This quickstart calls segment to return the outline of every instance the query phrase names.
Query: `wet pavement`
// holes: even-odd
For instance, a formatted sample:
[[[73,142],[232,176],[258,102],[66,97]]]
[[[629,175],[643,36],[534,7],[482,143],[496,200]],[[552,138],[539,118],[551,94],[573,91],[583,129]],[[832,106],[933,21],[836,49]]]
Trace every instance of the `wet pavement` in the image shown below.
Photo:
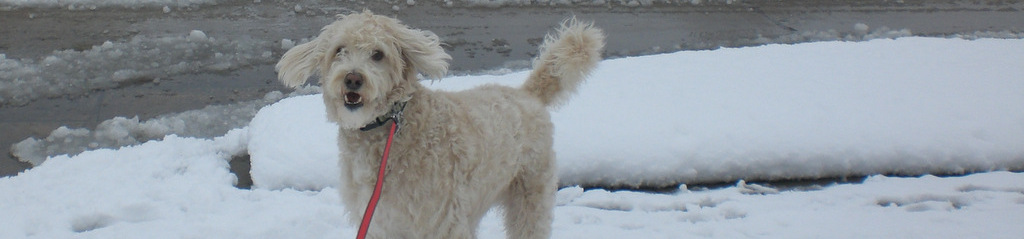
[[[240,2],[179,8],[166,12],[159,8],[124,9],[116,7],[73,11],[61,8],[0,10],[0,53],[11,59],[41,59],[56,50],[74,49],[85,50],[108,41],[122,41],[137,35],[183,35],[192,30],[201,30],[211,37],[249,36],[273,42],[278,47],[282,39],[298,39],[312,37],[337,14],[364,9],[397,17],[408,25],[437,33],[447,45],[446,49],[453,57],[451,69],[453,74],[477,73],[490,69],[526,67],[545,34],[569,15],[594,22],[608,34],[606,56],[611,58],[687,50],[696,50],[757,45],[767,42],[797,42],[809,40],[804,33],[823,32],[841,36],[857,34],[856,24],[861,23],[873,30],[882,27],[910,30],[915,36],[944,36],[993,32],[1024,33],[1024,3],[1012,1],[858,1],[788,0],[748,3],[628,7],[615,5],[578,7],[512,7],[494,8],[446,7],[434,2],[418,1],[416,5],[376,3],[363,4],[349,1],[302,1],[298,4],[291,1]],[[203,72],[166,76],[160,81],[125,85],[114,89],[94,90],[84,94],[35,100],[25,105],[0,105],[0,176],[14,175],[30,166],[9,155],[9,146],[29,137],[44,138],[57,127],[93,128],[100,122],[117,116],[149,118],[165,114],[201,108],[213,104],[224,104],[261,98],[269,91],[288,91],[277,83],[272,64],[260,64],[226,72]],[[275,58],[279,58],[283,50],[277,47],[271,50]]]

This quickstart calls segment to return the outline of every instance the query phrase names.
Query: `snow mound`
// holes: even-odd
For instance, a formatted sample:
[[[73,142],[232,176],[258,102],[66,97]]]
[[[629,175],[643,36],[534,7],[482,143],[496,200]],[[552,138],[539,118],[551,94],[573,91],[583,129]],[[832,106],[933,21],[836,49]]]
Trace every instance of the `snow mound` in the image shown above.
[[[47,97],[58,97],[68,95],[77,96],[94,90],[115,88],[124,85],[150,82],[179,74],[205,72],[221,72],[258,64],[268,64],[277,60],[270,55],[273,44],[267,41],[244,37],[236,39],[218,39],[208,36],[201,31],[195,30],[184,36],[155,37],[143,36],[136,36],[125,42],[107,42],[83,51],[68,50],[56,51],[50,55],[37,60],[29,59],[8,59],[4,54],[0,54],[0,105],[18,105],[25,104],[35,99]]]
[[[1024,40],[987,39],[970,41],[961,39],[905,38],[862,42],[827,42],[686,52],[603,61],[575,98],[551,116],[555,124],[555,149],[557,153],[560,184],[608,187],[665,187],[679,184],[837,177],[882,174],[957,174],[982,171],[1024,169],[1024,93],[1024,66]],[[254,164],[281,165],[302,160],[298,155],[335,155],[333,141],[320,142],[337,132],[315,130],[300,136],[318,139],[297,146],[276,148],[272,155],[260,155],[259,147],[250,146]],[[490,82],[518,87],[529,72],[519,72],[507,75],[455,77],[427,84],[436,90],[459,90]],[[307,105],[298,104],[267,111],[282,115],[316,117],[305,122],[309,128],[328,129],[329,122],[316,112],[323,108],[321,100],[302,99]],[[336,165],[335,159],[326,157],[302,174],[327,175]],[[332,181],[305,182],[303,188],[326,188],[336,183]],[[269,127],[288,127],[301,119],[283,119]],[[284,167],[278,175],[296,174],[293,167]],[[251,128],[289,134],[289,130]],[[767,192],[762,189],[743,184],[754,192]],[[272,140],[287,135],[269,134]],[[281,162],[258,162],[262,160],[277,160]]]
[[[666,186],[686,183],[813,178],[879,174],[954,174],[979,171],[1024,168],[1024,93],[1024,66],[1024,40],[974,40],[918,38],[861,42],[828,42],[680,53],[604,61],[591,80],[582,86],[580,96],[553,116],[562,185]]]
[[[249,129],[251,139],[248,143],[249,153],[251,157],[251,172],[254,188],[278,189],[319,190],[325,187],[337,188],[340,173],[337,163],[339,153],[337,143],[338,127],[334,124],[325,124],[326,114],[321,94],[289,98],[261,109],[250,124]]]
[[[114,150],[108,149],[93,150],[74,156],[56,156],[46,163],[15,176],[0,178],[0,214],[5,215],[5,220],[0,220],[0,238],[141,238],[156,235],[160,238],[334,238],[341,233],[354,230],[337,227],[345,223],[337,191],[328,189],[318,192],[243,190],[231,186],[237,178],[227,170],[229,158],[245,151],[248,130],[239,129],[213,139],[184,138],[175,136]],[[274,224],[291,225],[282,227],[263,227]]]

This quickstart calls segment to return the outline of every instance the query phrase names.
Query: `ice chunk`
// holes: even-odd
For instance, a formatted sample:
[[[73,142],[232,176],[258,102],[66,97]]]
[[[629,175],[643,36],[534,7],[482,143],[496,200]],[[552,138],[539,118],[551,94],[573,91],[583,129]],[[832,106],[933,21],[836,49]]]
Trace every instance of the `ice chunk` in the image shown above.
[[[566,205],[583,195],[584,191],[583,187],[577,186],[571,186],[558,190],[556,194],[556,198],[555,203],[557,206],[561,206]]]
[[[854,31],[859,34],[863,34],[861,35],[868,33],[869,29],[869,26],[863,23],[856,23],[854,26]]]
[[[755,184],[749,184],[744,180],[738,181],[736,186],[739,191],[744,194],[758,194],[762,195],[769,194],[778,194],[780,190],[773,188]]]
[[[112,79],[116,82],[124,82],[130,80],[134,78],[139,77],[140,73],[136,71],[128,69],[123,69],[125,70],[119,70],[114,72],[112,76]]]
[[[294,47],[295,46],[295,42],[290,39],[282,39],[280,45],[282,50],[288,50]]]
[[[73,129],[63,126],[53,130],[49,136],[41,140],[33,138],[28,138],[11,146],[11,154],[23,161],[34,165],[38,165],[42,163],[48,155],[55,155],[60,154],[66,149],[76,151],[85,150],[87,145],[83,142],[77,142],[73,139],[88,137],[90,131],[86,129]]]
[[[207,40],[207,35],[203,32],[199,30],[192,30],[189,34],[187,39],[190,41],[194,42],[203,41]]]

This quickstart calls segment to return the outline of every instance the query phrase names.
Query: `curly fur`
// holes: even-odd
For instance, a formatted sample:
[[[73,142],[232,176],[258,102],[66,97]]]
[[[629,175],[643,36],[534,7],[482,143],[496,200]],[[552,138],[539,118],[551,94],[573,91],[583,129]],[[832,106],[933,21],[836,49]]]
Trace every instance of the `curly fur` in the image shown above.
[[[496,204],[503,208],[508,238],[549,238],[556,183],[552,133],[553,128],[547,108],[564,101],[596,66],[604,44],[604,36],[600,29],[573,19],[565,21],[555,35],[548,36],[534,65],[535,69],[522,88],[487,85],[460,92],[443,92],[426,89],[416,78],[418,73],[434,78],[441,78],[446,72],[450,56],[444,52],[436,35],[428,31],[410,29],[397,20],[365,11],[345,16],[324,28],[316,39],[290,49],[277,65],[279,79],[288,86],[300,86],[311,76],[320,76],[329,120],[339,124],[340,165],[342,169],[340,193],[351,223],[359,222],[376,180],[376,173],[387,135],[386,128],[362,132],[357,129],[389,111],[394,102],[407,102],[400,132],[395,136],[382,195],[370,226],[369,238],[476,238],[476,227],[486,212]],[[365,75],[366,84],[357,90],[344,88],[344,78],[350,71]],[[347,92],[359,93],[365,100],[362,108],[345,108],[344,97]],[[383,59],[373,60],[374,51],[382,52]]]

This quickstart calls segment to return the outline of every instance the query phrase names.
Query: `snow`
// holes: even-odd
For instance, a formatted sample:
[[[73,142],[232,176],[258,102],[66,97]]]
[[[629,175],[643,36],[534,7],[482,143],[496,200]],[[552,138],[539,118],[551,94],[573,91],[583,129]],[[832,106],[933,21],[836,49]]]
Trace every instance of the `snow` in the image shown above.
[[[294,47],[295,46],[295,42],[290,39],[282,39],[280,45],[281,49],[284,50],[288,50]]]
[[[114,42],[108,41],[87,50],[60,50],[39,59],[11,59],[0,53],[0,79],[6,79],[0,82],[0,105],[18,105],[25,104],[35,99],[69,95],[76,96],[95,90],[115,88],[121,85],[155,81],[161,78],[189,73],[225,71],[258,64],[268,64],[276,61],[270,54],[272,46],[270,42],[249,37],[242,37],[235,39],[217,39],[199,30],[194,30],[183,36],[151,36],[139,35],[123,42]]]
[[[1000,172],[957,178],[939,178],[932,176],[917,178],[870,177],[862,184],[833,185],[820,190],[804,191],[786,191],[776,194],[745,194],[739,187],[694,191],[684,190],[669,194],[654,194],[624,191],[612,192],[601,190],[586,191],[570,203],[560,206],[556,209],[554,238],[691,238],[893,238],[1012,238],[1024,229],[1014,227],[1024,216],[1017,215],[1024,207],[1021,203],[1020,182],[1014,182],[1020,174]],[[1002,185],[982,191],[971,190],[979,185]]]
[[[119,149],[89,151],[74,157],[60,156],[17,176],[0,179],[0,213],[6,217],[0,223],[1,238],[352,238],[356,227],[347,224],[336,190],[331,188],[318,191],[239,189],[230,186],[235,179],[227,170],[227,158],[243,150],[247,131],[242,129],[212,140],[170,136],[165,139]],[[874,238],[889,237],[912,238],[1012,238],[1024,232],[1019,223],[1024,217],[1024,173],[990,172],[960,177],[941,178],[932,176],[913,178],[873,176],[858,184],[833,185],[813,190],[786,190],[776,193],[752,193],[744,191],[743,185],[716,189],[681,189],[670,193],[594,190],[586,191],[579,187],[569,187],[559,190],[552,238],[617,238],[628,237],[661,238],[697,237],[704,238]],[[481,223],[480,238],[504,238],[499,213],[495,210]]]
[[[162,140],[114,150],[105,149],[86,152],[74,157],[59,156],[52,158],[45,164],[14,177],[0,179],[0,213],[6,218],[0,221],[0,238],[273,238],[328,238],[343,222],[336,191],[305,192],[292,190],[270,191],[260,190],[248,191],[231,187],[236,178],[228,171],[227,158],[245,151],[246,130],[234,130],[226,135],[212,140],[168,136]],[[267,225],[280,222],[301,228],[281,231],[281,227],[253,228],[254,225]]]
[[[745,238],[1015,238],[1024,232],[1024,173],[1006,172],[1024,168],[1024,63],[1024,39],[977,39],[902,38],[861,42],[826,42],[684,52],[603,61],[573,99],[553,113],[561,190],[557,194],[553,238]],[[0,178],[0,238],[350,238],[356,231],[346,220],[334,186],[337,172],[336,128],[326,121],[320,95],[291,96],[259,110],[249,124],[210,139],[170,135],[116,149],[92,149],[73,156],[58,155],[16,176]],[[438,90],[458,90],[486,83],[519,85],[528,72],[501,75],[452,77],[426,84]],[[788,188],[758,182],[767,180],[854,176],[871,175],[861,182]],[[251,154],[253,190],[233,188],[236,178],[228,171],[228,159],[241,154]],[[481,224],[479,238],[504,238],[500,211],[490,212]],[[587,190],[583,187],[668,186],[679,189],[660,193],[599,189]],[[97,134],[88,130],[63,128],[52,133],[55,141]],[[977,172],[959,177],[897,177],[878,174],[955,174]],[[703,182],[729,182],[732,186],[708,189],[697,185]]]
[[[290,188],[302,190],[320,190],[326,186],[337,187],[340,173],[336,163],[339,152],[337,144],[338,125],[322,123],[326,120],[326,109],[323,104],[322,96],[318,94],[290,98],[261,109],[253,119],[249,127],[251,138],[248,145],[250,156],[253,163],[250,170],[255,188],[279,189]],[[296,146],[306,149],[297,150]],[[280,142],[291,142],[285,144]]]
[[[861,43],[827,42],[679,53],[604,61],[593,78],[580,89],[581,94],[553,116],[562,185],[666,186],[681,183],[729,181],[740,178],[751,179],[817,178],[885,173],[906,174],[937,173],[941,174],[1021,168],[1024,163],[1024,82],[1024,41],[987,39],[974,41],[925,38],[902,38],[895,40],[877,40]]]
[[[1024,169],[1024,93],[1024,40],[981,39],[972,40],[921,38],[859,42],[827,42],[685,52],[604,61],[574,99],[553,114],[560,184],[611,187],[663,187],[681,184],[729,182],[739,180],[815,179],[880,174],[958,174],[983,171]],[[334,145],[321,142],[334,134],[322,113],[322,101],[310,98],[284,100],[280,104],[290,105],[276,114],[302,116],[283,118],[276,125],[303,125],[320,129],[295,140],[302,145],[322,145],[318,147],[260,149],[270,157],[289,162],[296,153],[326,155],[309,174],[328,174],[336,163]],[[460,90],[488,82],[518,86],[529,72],[519,72],[505,75],[454,77],[427,84],[433,89]],[[288,175],[309,165],[254,161],[253,167],[272,168]],[[334,186],[334,181],[290,183],[321,188]],[[271,141],[290,136],[289,130],[280,130],[275,134],[261,135]],[[286,184],[254,181],[256,186],[279,189]],[[272,172],[253,172],[253,178]],[[315,118],[321,125],[316,127],[308,118]]]

